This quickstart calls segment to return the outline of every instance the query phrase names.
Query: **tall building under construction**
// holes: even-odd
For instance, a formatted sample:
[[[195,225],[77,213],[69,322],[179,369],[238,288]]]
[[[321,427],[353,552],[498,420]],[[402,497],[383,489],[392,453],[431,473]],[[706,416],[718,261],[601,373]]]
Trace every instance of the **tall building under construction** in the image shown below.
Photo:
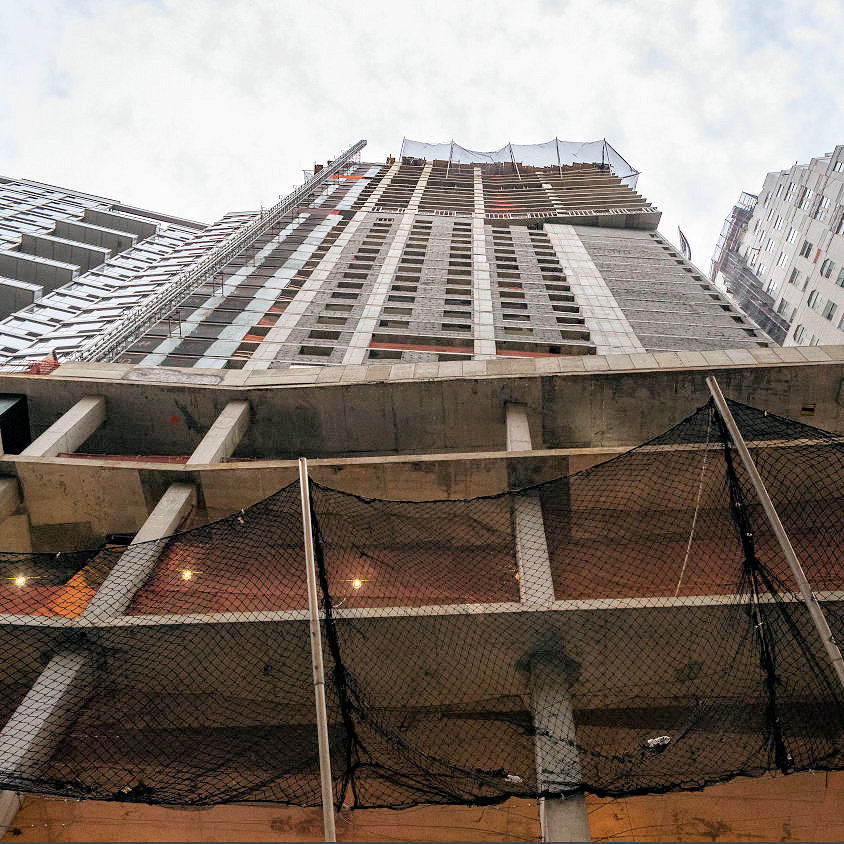
[[[603,800],[705,787],[696,817],[719,818],[708,790],[743,774],[742,797],[773,795],[780,772],[813,813],[799,835],[819,835],[823,806],[834,806],[844,760],[840,652],[844,599],[843,346],[782,348],[656,231],[660,214],[637,190],[638,172],[607,142],[552,142],[484,151],[405,140],[399,157],[367,163],[363,140],[310,173],[304,184],[269,209],[230,213],[210,226],[22,179],[0,178],[0,356],[0,712],[0,813],[33,841],[39,800],[73,798],[94,818],[102,801],[204,809],[223,824],[226,803],[321,807],[326,838],[343,807],[400,809],[421,804],[516,806],[524,836],[566,841],[634,835],[633,822],[602,814]],[[782,834],[765,819],[746,833],[764,838]],[[822,791],[808,771],[830,772]]]
[[[380,163],[350,162],[282,212],[266,211],[268,223],[205,283],[172,301],[172,308],[133,333],[133,342],[109,347],[109,358],[140,364],[219,369],[269,369],[391,361],[404,363],[761,347],[769,338],[732,306],[656,230],[661,214],[635,191],[636,173],[608,144],[566,144],[556,142],[478,154],[452,144],[439,146],[404,141],[401,159]],[[136,248],[152,260],[142,264],[135,253],[117,256],[102,266],[106,271],[118,263],[136,272],[128,290],[90,293],[91,272],[75,279],[0,323],[0,346],[12,361],[81,351],[145,301],[132,295],[137,288],[149,296],[175,279],[186,260],[204,257],[226,235],[248,226],[252,215],[232,214],[185,241],[185,222],[162,227],[116,211],[92,211],[86,207],[81,218],[126,225],[149,238]],[[7,259],[20,264],[19,275],[39,267],[27,235]],[[90,238],[90,226],[61,221],[60,232]],[[57,326],[56,312],[69,300],[77,305]],[[165,235],[171,247],[155,261],[155,246]],[[47,233],[37,241],[55,248],[65,242]]]

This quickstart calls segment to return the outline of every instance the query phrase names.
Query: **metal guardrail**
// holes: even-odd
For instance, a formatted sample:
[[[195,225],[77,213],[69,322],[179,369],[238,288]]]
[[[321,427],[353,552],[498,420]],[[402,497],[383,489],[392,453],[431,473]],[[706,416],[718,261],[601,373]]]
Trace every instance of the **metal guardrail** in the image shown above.
[[[185,298],[213,277],[235,257],[286,215],[332,176],[340,171],[366,144],[366,140],[359,140],[329,165],[315,174],[299,187],[269,209],[259,212],[249,221],[237,229],[211,250],[206,256],[178,274],[170,283],[123,317],[109,330],[64,359],[70,361],[113,361],[154,324],[164,318]]]

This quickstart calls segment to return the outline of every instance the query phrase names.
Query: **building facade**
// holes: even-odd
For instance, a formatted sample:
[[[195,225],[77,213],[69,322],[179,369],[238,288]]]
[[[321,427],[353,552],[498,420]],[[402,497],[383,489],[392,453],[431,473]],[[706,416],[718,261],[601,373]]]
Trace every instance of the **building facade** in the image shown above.
[[[384,720],[402,695],[414,707],[392,747],[429,735],[448,744],[430,717],[480,724],[477,745],[495,779],[554,796],[583,781],[570,749],[597,724],[617,731],[618,759],[638,770],[671,759],[646,743],[671,728],[681,741],[717,676],[735,674],[735,661],[710,648],[714,631],[745,631],[748,689],[718,686],[718,704],[699,736],[748,711],[766,724],[747,596],[734,594],[741,552],[722,473],[727,455],[712,425],[638,452],[638,474],[589,498],[573,492],[567,478],[661,435],[707,403],[713,373],[727,396],[831,432],[844,431],[841,391],[842,347],[781,349],[655,231],[659,215],[632,187],[632,175],[599,143],[595,161],[567,160],[556,143],[475,161],[470,151],[429,161],[411,146],[400,159],[366,164],[344,155],[275,207],[197,230],[141,271],[153,287],[131,306],[79,325],[58,344],[45,334],[9,355],[0,375],[0,427],[23,440],[0,459],[0,547],[9,553],[0,562],[0,709],[0,820],[11,823],[21,791],[193,806],[238,800],[315,805],[319,795],[303,542],[304,501],[290,486],[309,478],[359,507],[484,498],[470,519],[344,515],[342,506],[317,507],[327,556],[344,555],[327,588],[339,621],[369,636],[357,673]],[[543,833],[548,840],[589,840],[590,826],[582,796],[543,802]],[[545,671],[548,649],[568,646],[572,621],[594,632],[595,650],[577,657],[586,672]],[[515,730],[526,749],[517,771],[495,757],[500,745],[488,724]],[[346,763],[344,718],[337,706],[329,712],[335,777]],[[796,512],[819,506],[799,464],[789,473]],[[740,749],[750,734],[763,771],[771,764],[756,723],[722,745]],[[470,640],[490,659],[462,662],[448,683],[441,669]],[[572,561],[570,542],[594,549],[608,577]],[[514,503],[501,492],[557,479],[558,496],[524,494]],[[753,440],[754,454],[792,453],[779,437]],[[823,601],[840,605],[839,576],[831,565]],[[502,649],[500,619],[516,619],[517,642]],[[398,642],[423,668],[399,673]],[[61,364],[46,373],[26,363],[53,352]],[[818,520],[828,550],[841,542],[830,520]],[[280,490],[290,505],[254,518]],[[658,643],[687,649],[675,659],[663,659]],[[656,673],[683,696],[658,691]],[[285,789],[295,774],[306,785],[300,793]],[[652,577],[657,557],[667,562],[661,580]],[[794,454],[816,455],[803,437]],[[403,805],[395,793],[374,805]],[[445,525],[455,535],[432,541]],[[729,564],[716,578],[713,559]]]
[[[787,170],[768,173],[758,197],[745,193],[727,220],[712,261],[712,279],[724,290],[778,342],[784,345],[818,345],[844,342],[844,146],[838,145],[833,152]]]
[[[249,242],[202,284],[179,297],[118,355],[120,360],[148,365],[236,369],[265,369],[387,361],[413,363],[532,356],[556,356],[755,347],[767,345],[769,337],[727,300],[655,230],[661,214],[633,189],[636,172],[600,144],[590,157],[608,160],[560,162],[559,150],[541,145],[517,148],[519,155],[536,163],[489,159],[491,154],[462,150],[458,160],[427,160],[411,154],[383,163],[350,162]],[[254,217],[231,213],[211,227],[199,229],[132,219],[132,225],[149,239],[132,253],[112,258],[0,323],[0,341],[9,361],[23,362],[54,353],[61,359],[84,351],[89,343],[153,295]],[[109,213],[117,220],[121,211],[81,210],[81,217]],[[406,152],[428,152],[428,144],[406,145]],[[126,264],[128,277],[107,281]],[[39,236],[44,243],[58,241],[55,233]],[[27,247],[22,236],[14,254]]]

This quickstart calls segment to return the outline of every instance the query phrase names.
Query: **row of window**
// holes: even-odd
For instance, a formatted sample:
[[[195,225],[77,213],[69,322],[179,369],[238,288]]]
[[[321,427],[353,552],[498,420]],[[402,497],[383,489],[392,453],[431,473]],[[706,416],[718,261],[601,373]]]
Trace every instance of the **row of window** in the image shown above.
[[[814,310],[821,311],[821,299],[819,291],[816,289],[809,294],[807,301],[807,305]],[[830,299],[823,308],[822,315],[827,319],[831,321],[836,313],[837,305],[834,301]]]
[[[805,345],[816,346],[820,344],[820,338],[812,334],[807,343],[803,342],[807,339],[808,332],[804,325],[800,324],[795,326],[792,335],[795,344],[800,345]],[[844,316],[842,316],[837,326],[839,330],[844,331]]]

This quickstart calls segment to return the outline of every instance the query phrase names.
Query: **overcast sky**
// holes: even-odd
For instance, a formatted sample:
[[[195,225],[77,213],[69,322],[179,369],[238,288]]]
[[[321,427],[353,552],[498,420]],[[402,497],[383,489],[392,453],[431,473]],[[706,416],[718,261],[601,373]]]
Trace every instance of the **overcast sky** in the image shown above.
[[[385,2],[283,2],[279,0],[0,0],[0,172],[89,191],[132,204],[210,222],[225,212],[273,204],[317,160],[329,158],[361,137],[369,140],[363,157],[376,161],[399,151],[402,138],[456,142],[480,150],[553,139],[584,141],[605,137],[640,172],[639,190],[663,211],[661,230],[676,243],[678,223],[690,240],[695,261],[706,271],[721,223],[742,190],[759,191],[765,173],[831,150],[844,136],[844,2],[807,2],[552,0]]]

